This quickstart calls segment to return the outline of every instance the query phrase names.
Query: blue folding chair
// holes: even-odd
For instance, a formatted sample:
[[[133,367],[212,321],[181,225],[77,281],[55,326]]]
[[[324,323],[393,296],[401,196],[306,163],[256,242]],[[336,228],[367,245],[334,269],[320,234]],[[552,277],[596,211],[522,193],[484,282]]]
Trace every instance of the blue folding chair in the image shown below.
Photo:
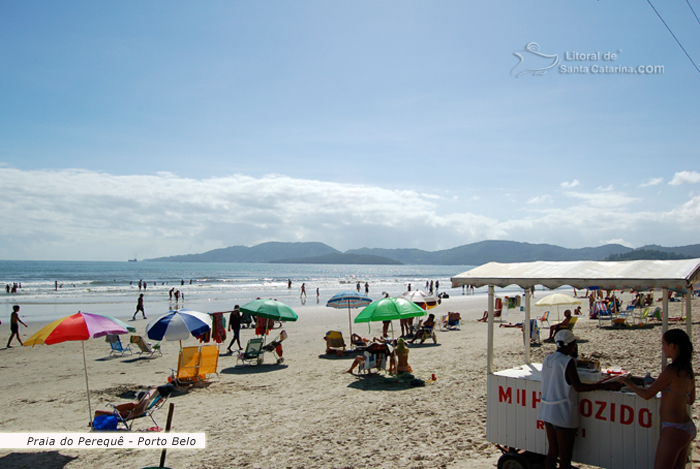
[[[110,356],[115,355],[123,356],[127,352],[132,355],[132,352],[129,345],[124,348],[122,344],[118,335],[106,335],[106,342],[110,343],[111,349]]]

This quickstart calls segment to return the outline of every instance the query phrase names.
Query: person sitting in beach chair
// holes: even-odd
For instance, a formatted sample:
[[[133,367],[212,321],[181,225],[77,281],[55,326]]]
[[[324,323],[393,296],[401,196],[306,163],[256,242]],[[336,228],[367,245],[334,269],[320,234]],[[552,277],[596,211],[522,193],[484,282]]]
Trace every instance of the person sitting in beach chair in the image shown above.
[[[554,342],[554,337],[557,332],[563,328],[567,328],[572,319],[572,311],[567,309],[564,313],[565,319],[561,322],[550,326],[550,334],[548,338],[544,342]]]
[[[376,368],[378,371],[383,369],[386,370],[386,364],[388,360],[390,363],[389,372],[394,374],[395,368],[395,356],[394,351],[388,343],[383,343],[375,342],[368,346],[363,355],[359,355],[356,357],[347,373],[353,373],[354,369],[359,367],[359,371],[363,371],[367,373]]]
[[[351,343],[356,347],[367,347],[370,343],[371,342],[367,339],[362,337],[355,333],[354,332],[351,336]]]
[[[117,405],[109,404],[114,409],[102,411],[97,410],[94,415],[95,419],[101,416],[108,416],[113,415],[118,418],[118,422],[124,425],[125,429],[131,431],[135,419],[146,417],[151,418],[155,427],[159,426],[152,415],[162,406],[174,389],[172,383],[160,386],[151,388],[147,391],[141,391],[137,393],[135,402],[131,402]]]
[[[435,315],[431,313],[425,321],[421,321],[418,326],[418,330],[412,339],[407,343],[413,344],[416,340],[420,340],[421,345],[428,337],[432,337],[434,342],[437,343],[436,335],[434,330],[435,322]]]
[[[450,330],[459,329],[459,323],[461,319],[461,314],[458,312],[448,312],[447,325],[447,329]]]

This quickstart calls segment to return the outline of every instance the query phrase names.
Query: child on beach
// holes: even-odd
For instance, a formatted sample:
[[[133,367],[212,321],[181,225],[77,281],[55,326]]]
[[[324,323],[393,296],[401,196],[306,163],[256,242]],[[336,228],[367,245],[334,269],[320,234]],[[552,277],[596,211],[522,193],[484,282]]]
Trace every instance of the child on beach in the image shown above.
[[[21,339],[19,334],[18,323],[22,323],[25,327],[29,327],[19,318],[18,312],[20,311],[20,305],[14,305],[10,320],[11,335],[9,339],[7,344],[7,348],[11,348],[12,339],[16,336],[21,345],[24,345]]]

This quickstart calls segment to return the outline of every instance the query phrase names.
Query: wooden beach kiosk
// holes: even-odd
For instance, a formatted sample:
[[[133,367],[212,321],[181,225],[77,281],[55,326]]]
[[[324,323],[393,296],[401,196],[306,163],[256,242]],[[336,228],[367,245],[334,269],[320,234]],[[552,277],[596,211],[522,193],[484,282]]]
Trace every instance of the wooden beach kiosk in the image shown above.
[[[546,434],[543,423],[536,418],[541,388],[541,364],[531,363],[529,340],[524,340],[524,364],[510,369],[493,371],[494,327],[494,288],[517,285],[525,291],[525,303],[524,337],[530,337],[531,289],[539,284],[552,289],[565,286],[581,289],[593,287],[609,290],[616,289],[642,291],[656,289],[662,289],[662,325],[664,333],[668,328],[669,292],[685,295],[686,330],[692,339],[692,284],[700,281],[700,259],[683,260],[606,262],[586,261],[565,262],[489,263],[451,278],[453,288],[465,285],[477,287],[488,286],[487,393],[487,441],[541,455],[546,454]],[[575,462],[606,468],[652,468],[660,429],[658,409],[660,399],[654,398],[646,401],[632,393],[604,391],[585,392],[579,399],[580,425],[573,456]],[[526,469],[531,466],[528,453],[506,452],[499,460],[498,469]],[[662,357],[662,367],[666,366],[666,358]]]

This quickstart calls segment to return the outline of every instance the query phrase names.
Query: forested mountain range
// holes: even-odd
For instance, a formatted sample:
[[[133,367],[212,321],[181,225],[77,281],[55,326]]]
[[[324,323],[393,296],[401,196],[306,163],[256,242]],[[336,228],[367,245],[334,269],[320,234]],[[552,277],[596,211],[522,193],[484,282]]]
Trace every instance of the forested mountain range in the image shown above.
[[[145,261],[196,262],[235,262],[268,263],[369,264],[465,265],[479,265],[489,262],[523,262],[540,260],[553,261],[596,260],[634,258],[637,251],[649,251],[654,258],[700,258],[700,244],[677,247],[645,246],[636,250],[617,244],[612,244],[590,248],[569,249],[553,245],[490,240],[464,245],[445,250],[435,251],[428,251],[417,249],[397,249],[365,248],[348,250],[344,253],[323,243],[313,242],[299,242],[295,243],[277,242],[263,243],[252,247],[236,246],[208,251],[200,254],[191,254],[149,259]],[[661,256],[657,253],[673,254],[668,256]]]

